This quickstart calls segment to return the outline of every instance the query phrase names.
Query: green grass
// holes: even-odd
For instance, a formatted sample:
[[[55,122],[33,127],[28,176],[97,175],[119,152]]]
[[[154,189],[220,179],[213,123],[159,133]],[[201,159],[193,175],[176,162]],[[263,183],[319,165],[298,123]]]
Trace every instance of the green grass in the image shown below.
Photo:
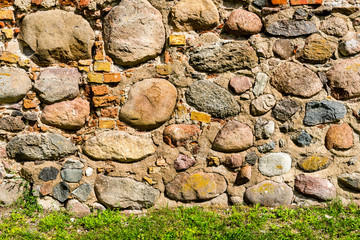
[[[158,210],[149,210],[146,214],[126,216],[119,211],[113,211],[109,210],[83,218],[74,218],[66,212],[59,212],[45,213],[37,208],[31,213],[18,206],[15,210],[2,217],[0,224],[0,231],[1,239],[85,239],[97,239],[101,240],[126,239],[233,239],[293,239],[360,239],[360,208],[354,205],[344,206],[338,202],[332,202],[327,207],[277,208],[235,206],[229,209],[206,209],[198,207],[169,209],[165,208]]]

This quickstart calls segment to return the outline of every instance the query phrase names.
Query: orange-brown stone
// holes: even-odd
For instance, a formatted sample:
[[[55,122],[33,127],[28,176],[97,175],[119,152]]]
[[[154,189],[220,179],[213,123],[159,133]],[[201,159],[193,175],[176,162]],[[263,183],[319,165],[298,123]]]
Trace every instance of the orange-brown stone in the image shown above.
[[[353,131],[351,127],[346,123],[342,123],[344,124],[336,125],[332,125],[328,130],[326,134],[325,141],[325,145],[327,149],[346,150],[352,148],[354,144],[354,140]]]

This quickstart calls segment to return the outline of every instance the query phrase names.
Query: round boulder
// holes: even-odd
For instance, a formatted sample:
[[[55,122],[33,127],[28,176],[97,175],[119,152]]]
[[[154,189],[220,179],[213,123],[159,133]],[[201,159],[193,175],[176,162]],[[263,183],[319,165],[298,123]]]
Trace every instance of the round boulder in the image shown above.
[[[22,69],[2,67],[0,70],[0,103],[10,103],[20,101],[32,87],[32,83],[26,72]]]

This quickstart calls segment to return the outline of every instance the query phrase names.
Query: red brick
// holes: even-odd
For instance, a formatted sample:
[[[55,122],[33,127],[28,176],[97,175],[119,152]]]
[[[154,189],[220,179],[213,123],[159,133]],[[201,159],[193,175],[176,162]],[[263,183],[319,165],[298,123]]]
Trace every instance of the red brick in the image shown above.
[[[323,2],[323,0],[290,0],[291,5],[321,5]]]
[[[119,99],[115,96],[106,96],[102,97],[93,97],[94,108],[95,107],[100,107],[109,106],[115,103],[119,103]]]
[[[274,5],[286,5],[288,1],[286,0],[271,0],[271,3]]]
[[[91,87],[92,89],[92,91],[95,96],[99,96],[108,94],[108,86],[104,85],[101,85],[97,86],[95,85]]]
[[[119,83],[121,80],[121,74],[119,73],[104,73],[104,83]]]
[[[101,117],[105,117],[116,118],[118,117],[118,109],[116,108],[104,108],[106,109],[101,109]]]

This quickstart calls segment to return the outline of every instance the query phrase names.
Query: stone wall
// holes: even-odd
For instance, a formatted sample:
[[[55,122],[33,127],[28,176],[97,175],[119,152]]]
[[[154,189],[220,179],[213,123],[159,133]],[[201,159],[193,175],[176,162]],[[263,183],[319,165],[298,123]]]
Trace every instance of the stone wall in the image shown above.
[[[356,56],[360,51],[360,10],[354,1],[344,6],[318,0],[256,0],[252,1],[210,0],[121,0],[2,0],[0,12],[1,41],[0,70],[0,158],[0,201],[9,206],[24,190],[24,181],[28,181],[39,202],[46,209],[65,207],[82,212],[104,208],[139,209],[153,206],[259,204],[267,206],[320,204],[338,197],[345,203],[358,202],[360,189],[360,164],[357,160],[360,145],[359,136],[360,58]]]

